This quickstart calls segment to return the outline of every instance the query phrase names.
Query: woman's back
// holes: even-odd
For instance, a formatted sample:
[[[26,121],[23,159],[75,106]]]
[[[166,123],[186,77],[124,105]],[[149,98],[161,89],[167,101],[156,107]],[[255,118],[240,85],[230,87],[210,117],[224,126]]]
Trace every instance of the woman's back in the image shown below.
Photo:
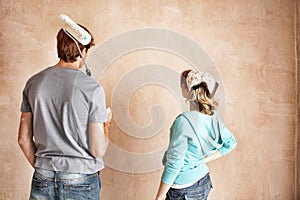
[[[165,168],[164,174],[162,178],[165,182],[170,182],[174,181],[175,184],[184,184],[198,180],[201,177],[208,173],[208,168],[205,162],[205,157],[215,153],[218,149],[223,156],[233,150],[236,144],[235,138],[224,125],[216,113],[212,115],[208,115],[195,111],[189,111],[183,113],[176,118],[170,129],[170,140],[168,150],[165,154],[163,161]]]

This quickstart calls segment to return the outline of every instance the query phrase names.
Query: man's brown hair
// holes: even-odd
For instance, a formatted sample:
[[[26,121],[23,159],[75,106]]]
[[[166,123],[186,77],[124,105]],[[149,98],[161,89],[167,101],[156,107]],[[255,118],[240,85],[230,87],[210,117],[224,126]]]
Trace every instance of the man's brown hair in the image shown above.
[[[60,30],[57,35],[57,47],[58,57],[66,62],[71,62],[71,63],[75,62],[78,56],[80,56],[80,54],[76,45],[74,41],[65,33],[63,29],[60,29]],[[87,52],[90,47],[94,46],[94,39],[91,33],[83,26],[79,24],[78,25],[80,26],[88,32],[91,36],[91,41],[90,43],[86,45],[82,45],[81,43],[77,41],[79,47],[81,51],[82,51],[85,47]]]

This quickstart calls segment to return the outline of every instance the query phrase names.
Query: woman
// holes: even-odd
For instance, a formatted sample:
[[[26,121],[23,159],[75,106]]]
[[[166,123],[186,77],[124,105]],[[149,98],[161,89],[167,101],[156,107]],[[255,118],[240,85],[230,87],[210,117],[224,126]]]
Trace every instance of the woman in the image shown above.
[[[156,200],[160,200],[166,198],[166,200],[177,200],[190,199],[192,200],[207,199],[209,193],[212,186],[208,168],[206,163],[227,154],[234,149],[236,145],[236,141],[233,135],[224,125],[218,116],[214,111],[217,107],[218,103],[212,98],[218,85],[216,81],[209,74],[197,71],[187,70],[181,73],[181,83],[182,93],[190,104],[190,110],[179,115],[175,120],[170,129],[170,139],[168,148],[163,158],[164,170],[162,176],[160,185],[157,193]]]

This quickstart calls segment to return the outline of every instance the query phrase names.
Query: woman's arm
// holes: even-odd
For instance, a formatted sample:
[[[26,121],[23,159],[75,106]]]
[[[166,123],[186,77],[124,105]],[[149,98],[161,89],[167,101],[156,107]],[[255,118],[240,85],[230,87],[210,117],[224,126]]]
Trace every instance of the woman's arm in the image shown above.
[[[165,199],[165,197],[167,193],[171,186],[172,185],[168,185],[161,181],[160,184],[155,200],[161,200]]]
[[[235,148],[237,144],[236,140],[234,136],[225,126],[224,124],[223,127],[221,134],[221,138],[223,142],[223,146],[219,149],[218,150],[223,156],[228,154],[230,152]]]
[[[170,139],[168,149],[166,153],[166,161],[164,170],[161,179],[160,185],[156,196],[156,200],[160,200],[164,199],[168,191],[173,183],[180,172],[180,170],[184,164],[184,159],[187,151],[188,145],[188,138],[186,128],[190,126],[191,125],[187,124],[186,120],[181,117],[178,117],[174,122],[170,130]]]
[[[216,151],[215,153],[209,156],[205,157],[205,162],[207,163],[211,161],[215,160],[223,156],[219,151]]]

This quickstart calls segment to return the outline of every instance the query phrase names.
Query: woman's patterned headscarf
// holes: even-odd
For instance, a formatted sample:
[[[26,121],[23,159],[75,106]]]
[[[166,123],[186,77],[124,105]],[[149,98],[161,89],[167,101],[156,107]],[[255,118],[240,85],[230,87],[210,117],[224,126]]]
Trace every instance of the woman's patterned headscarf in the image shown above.
[[[187,76],[186,80],[187,86],[190,92],[192,89],[192,87],[196,86],[204,82],[207,84],[209,92],[211,97],[213,97],[217,89],[219,84],[215,80],[210,74],[204,72],[196,71],[190,71],[187,75]]]

